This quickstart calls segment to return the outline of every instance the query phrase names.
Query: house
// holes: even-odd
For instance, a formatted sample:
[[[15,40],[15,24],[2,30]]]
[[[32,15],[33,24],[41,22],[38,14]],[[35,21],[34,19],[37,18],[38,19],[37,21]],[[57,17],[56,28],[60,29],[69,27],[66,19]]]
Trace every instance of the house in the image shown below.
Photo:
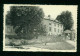
[[[48,36],[49,35],[61,35],[63,32],[63,25],[59,22],[56,20],[52,20],[50,16],[50,14],[48,17],[43,19],[42,23],[44,26],[46,30]]]

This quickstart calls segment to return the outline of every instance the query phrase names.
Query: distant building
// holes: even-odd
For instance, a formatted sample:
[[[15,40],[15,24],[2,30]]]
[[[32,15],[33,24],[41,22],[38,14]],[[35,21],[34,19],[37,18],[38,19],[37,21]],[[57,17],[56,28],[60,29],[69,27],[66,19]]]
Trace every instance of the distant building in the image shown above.
[[[70,30],[66,30],[65,29],[64,34],[66,37],[67,39],[67,37],[71,39],[69,40],[75,40],[77,36],[77,35],[74,29]]]
[[[16,35],[15,30],[14,31],[13,26],[9,25],[5,25],[5,35]]]
[[[46,30],[48,36],[49,35],[59,35],[63,33],[63,25],[59,22],[56,20],[51,20],[50,14],[48,17],[43,19],[42,23],[44,26]]]

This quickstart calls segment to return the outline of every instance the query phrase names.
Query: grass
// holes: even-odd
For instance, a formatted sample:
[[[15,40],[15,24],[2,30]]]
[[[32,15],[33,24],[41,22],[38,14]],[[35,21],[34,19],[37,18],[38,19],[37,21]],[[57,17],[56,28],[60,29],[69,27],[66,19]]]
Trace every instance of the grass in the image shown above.
[[[69,50],[74,49],[74,46],[71,45],[65,42],[60,42],[53,45],[49,45],[41,47],[44,48],[54,50]]]
[[[36,47],[45,49],[58,50],[72,50],[76,48],[70,44],[64,41],[66,40],[62,39],[65,37],[60,36],[54,37],[56,36],[41,36],[39,37],[37,38],[39,39],[26,40],[24,41],[28,44],[24,45],[21,46],[29,47]],[[20,42],[20,40],[15,39],[14,42],[16,43]],[[6,39],[8,43],[9,40]],[[46,45],[44,44],[47,43]]]
[[[66,42],[59,42],[55,43],[47,43],[47,45],[43,44],[45,43],[41,44],[37,44],[29,45],[25,45],[25,47],[34,47],[46,49],[55,50],[74,50],[75,48],[75,47],[71,45]]]
[[[35,42],[29,45],[27,45],[25,46],[31,47],[35,47],[47,49],[56,50],[74,50],[75,48],[75,47],[68,43],[64,40],[64,35],[63,37],[61,36],[54,37],[52,36],[45,36],[47,37],[43,36],[39,38],[33,41]],[[36,42],[39,41],[40,41],[40,43]],[[46,45],[44,44],[47,43]],[[41,42],[41,40],[42,40],[42,41]]]

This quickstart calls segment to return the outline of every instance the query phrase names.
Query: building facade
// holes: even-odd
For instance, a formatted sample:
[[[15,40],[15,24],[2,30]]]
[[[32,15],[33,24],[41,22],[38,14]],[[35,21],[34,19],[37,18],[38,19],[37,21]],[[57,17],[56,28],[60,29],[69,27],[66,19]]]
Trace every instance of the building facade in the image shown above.
[[[48,16],[47,20],[45,17],[42,22],[42,23],[46,30],[48,36],[49,35],[61,35],[63,32],[63,25],[59,22],[56,20],[51,20],[50,16]]]

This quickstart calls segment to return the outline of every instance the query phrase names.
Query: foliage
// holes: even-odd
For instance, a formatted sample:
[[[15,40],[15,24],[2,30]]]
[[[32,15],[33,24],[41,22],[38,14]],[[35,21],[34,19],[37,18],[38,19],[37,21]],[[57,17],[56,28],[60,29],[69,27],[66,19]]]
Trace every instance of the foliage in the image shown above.
[[[74,22],[73,21],[71,12],[67,11],[63,11],[60,16],[59,14],[56,19],[56,20],[60,21],[63,25],[64,26],[64,30],[71,30],[72,27]]]
[[[26,35],[26,38],[32,38],[34,35],[35,30],[34,29],[36,29],[36,31],[40,33],[45,32],[40,29],[44,27],[40,26],[37,25],[41,25],[40,24],[44,16],[44,14],[42,8],[40,8],[37,6],[11,6],[11,8],[9,12],[6,17],[6,24],[10,24],[14,27],[15,31],[18,36],[24,36],[23,39]],[[43,32],[40,32],[41,31]]]

